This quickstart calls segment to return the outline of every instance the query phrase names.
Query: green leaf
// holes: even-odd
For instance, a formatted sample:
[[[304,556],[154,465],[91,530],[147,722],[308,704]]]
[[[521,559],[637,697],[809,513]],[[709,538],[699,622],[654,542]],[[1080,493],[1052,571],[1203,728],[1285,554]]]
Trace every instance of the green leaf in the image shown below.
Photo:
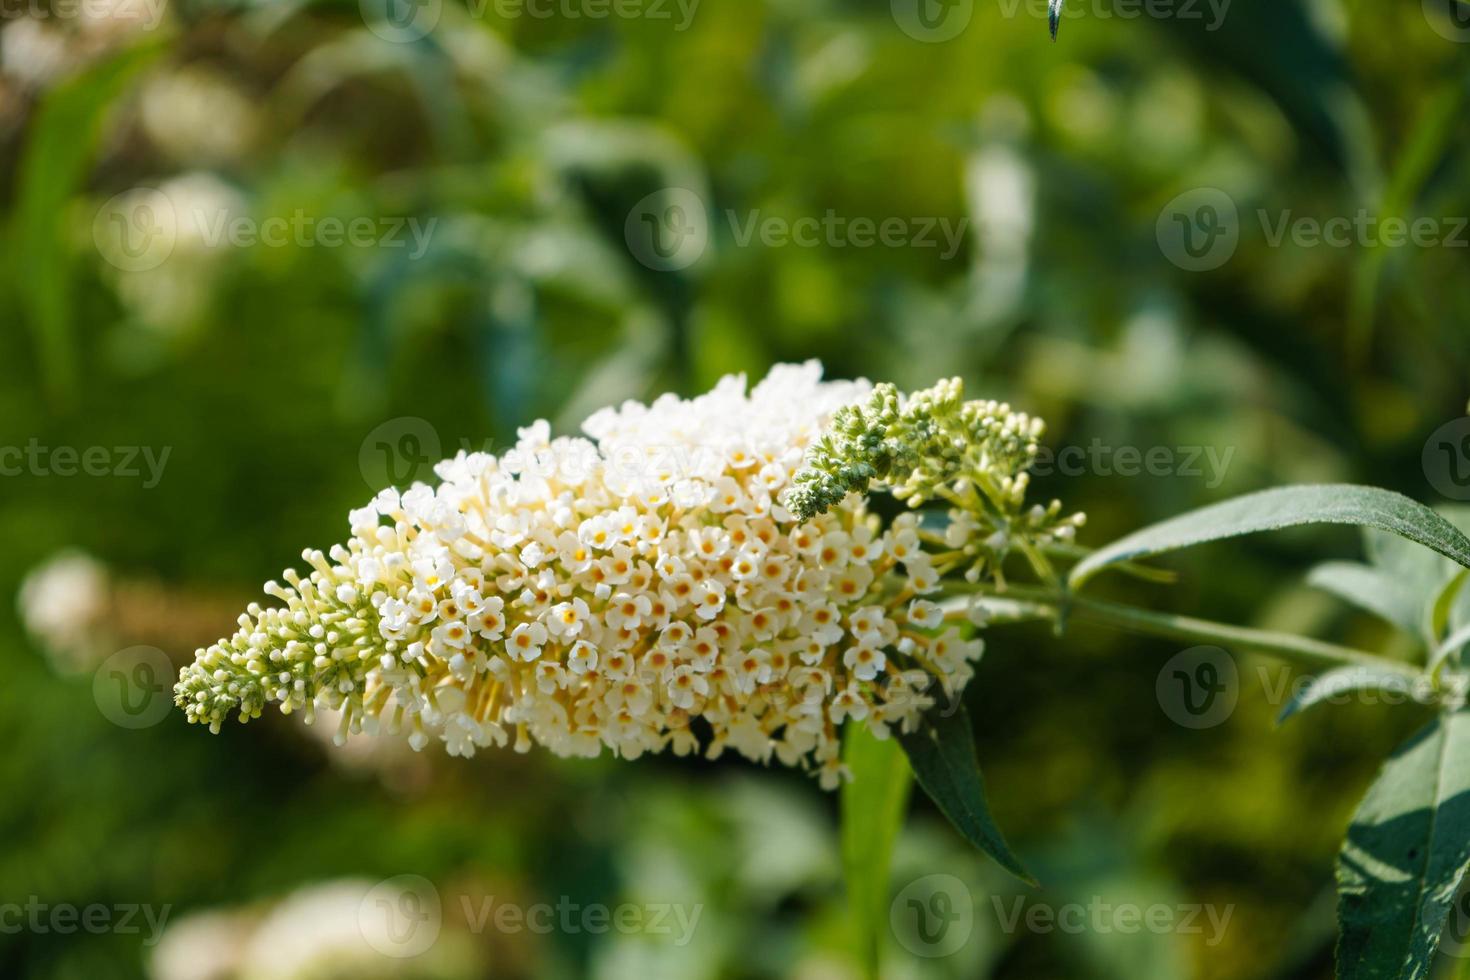
[[[888,929],[888,890],[892,854],[903,820],[912,783],[912,773],[895,738],[879,740],[862,723],[848,723],[844,738],[844,762],[853,778],[843,785],[841,796],[841,842],[843,865],[856,934],[860,938],[863,966],[867,977],[879,977],[883,937]]]
[[[898,736],[919,784],[944,814],[969,842],[993,858],[1010,872],[1030,884],[1037,884],[1007,844],[989,811],[983,779],[974,748],[973,731],[968,713],[962,705],[946,716],[947,706],[937,705],[926,713],[917,732]]]
[[[1461,651],[1470,641],[1470,625],[1461,627],[1444,640],[1431,654],[1426,670],[1430,674],[1451,656]]]
[[[1470,570],[1460,570],[1441,587],[1432,606],[1430,630],[1432,638],[1438,638],[1453,626],[1458,625],[1461,619],[1458,614],[1464,591],[1463,587],[1470,574]]]
[[[1400,670],[1364,665],[1350,665],[1327,671],[1315,677],[1289,700],[1277,718],[1277,724],[1283,724],[1291,717],[1325,700],[1348,692],[1372,689],[1415,697],[1419,679]]]
[[[1417,734],[1388,760],[1357,811],[1340,854],[1338,868],[1340,939],[1338,949],[1338,975],[1341,980],[1374,980],[1389,977],[1417,980],[1428,975],[1458,887],[1470,864],[1470,711],[1462,710],[1441,716]]]
[[[23,314],[35,336],[43,380],[53,397],[68,394],[75,383],[74,342],[72,335],[72,287],[65,223],[57,218],[66,212],[66,203],[83,182],[103,128],[106,113],[136,75],[165,49],[156,39],[124,50],[52,89],[37,111],[19,168],[16,213],[12,230],[13,266],[29,270],[18,281]]]
[[[1075,567],[1068,578],[1071,586],[1077,590],[1093,575],[1111,565],[1239,535],[1317,523],[1358,525],[1382,529],[1419,543],[1470,568],[1470,539],[1434,511],[1400,494],[1378,488],[1349,485],[1301,485],[1258,492],[1190,512],[1131,534],[1097,551]]]
[[[1401,580],[1367,564],[1352,562],[1328,562],[1315,567],[1306,579],[1309,585],[1331,593],[1417,637],[1423,636],[1425,598]]]

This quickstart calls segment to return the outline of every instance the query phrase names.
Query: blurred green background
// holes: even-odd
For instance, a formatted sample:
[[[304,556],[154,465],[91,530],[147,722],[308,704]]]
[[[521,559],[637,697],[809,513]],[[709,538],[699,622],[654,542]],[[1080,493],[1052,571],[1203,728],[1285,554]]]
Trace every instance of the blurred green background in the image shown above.
[[[1457,488],[1420,462],[1429,434],[1466,412],[1470,186],[1470,10],[1458,1],[1072,2],[1055,45],[1037,4],[1010,0],[645,0],[641,3],[273,0],[40,0],[6,4],[0,39],[0,167],[7,255],[0,281],[0,446],[16,449],[0,482],[0,608],[0,904],[168,908],[162,942],[149,931],[0,927],[0,975],[37,978],[578,977],[856,977],[837,849],[835,799],[797,773],[660,757],[587,763],[492,752],[467,761],[355,743],[345,749],[280,716],[212,738],[172,713],[142,728],[109,721],[113,654],[142,645],[183,664],[301,552],[342,538],[346,514],[386,481],[426,477],[431,456],[504,445],[536,416],[570,432],[591,409],[626,398],[705,390],[721,374],[816,356],[830,373],[923,386],[944,375],[1048,418],[1052,447],[1167,449],[1169,473],[1120,475],[1115,454],[1037,477],[1038,490],[1088,512],[1087,543],[1234,493],[1296,480],[1375,482],[1437,505]],[[1333,855],[1352,808],[1385,752],[1420,721],[1409,708],[1334,706],[1274,731],[1272,686],[1290,677],[1241,659],[1238,708],[1221,725],[1198,731],[1171,722],[1154,689],[1172,645],[1080,629],[1067,637],[997,627],[968,699],[996,814],[1046,886],[1025,900],[1231,908],[1225,932],[1007,929],[997,910],[1021,894],[916,796],[894,871],[894,893],[935,872],[965,881],[976,911],[953,953],[890,935],[884,977],[1287,978],[1331,975]],[[1313,560],[1358,553],[1345,530],[1215,546],[1184,562],[1179,585],[1113,584],[1135,601],[1381,648],[1393,642],[1376,624],[1300,583]],[[687,945],[660,935],[472,928],[464,898],[509,902],[699,905],[703,913]],[[444,901],[444,932],[428,955],[369,957],[357,921],[364,889],[403,874],[426,878]],[[1272,228],[1360,215],[1433,219],[1439,244],[1390,246],[1359,233],[1340,246]],[[858,218],[895,233],[869,241]]]

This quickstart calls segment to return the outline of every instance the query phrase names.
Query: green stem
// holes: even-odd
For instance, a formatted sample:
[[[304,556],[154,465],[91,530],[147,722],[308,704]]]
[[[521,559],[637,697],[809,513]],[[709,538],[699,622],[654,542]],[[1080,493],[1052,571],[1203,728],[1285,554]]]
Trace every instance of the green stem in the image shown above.
[[[1060,619],[1063,601],[1073,619],[1149,635],[1189,642],[1211,642],[1266,654],[1309,669],[1319,669],[1340,666],[1369,666],[1398,672],[1411,677],[1420,675],[1417,667],[1348,647],[1286,633],[1256,629],[1167,613],[1156,612],[1122,604],[1061,594],[1048,589],[1015,585],[992,598],[1003,601],[1013,601],[1032,618]]]
[[[1080,619],[1176,640],[1214,642],[1264,653],[1300,666],[1316,669],[1340,666],[1370,666],[1395,671],[1408,676],[1417,676],[1420,672],[1414,666],[1343,646],[1296,635],[1238,626],[1178,615],[1148,611],[1126,605],[1072,596],[1069,609]]]

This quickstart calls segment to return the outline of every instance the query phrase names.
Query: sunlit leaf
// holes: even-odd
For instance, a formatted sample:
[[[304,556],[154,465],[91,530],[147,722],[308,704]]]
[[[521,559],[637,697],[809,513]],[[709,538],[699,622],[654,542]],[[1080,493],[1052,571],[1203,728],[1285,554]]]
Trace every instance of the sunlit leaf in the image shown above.
[[[1344,980],[1396,977],[1411,980],[1427,977],[1455,895],[1470,863],[1470,711],[1462,710],[1437,718],[1391,757],[1361,804],[1349,830],[1338,864],[1340,942],[1338,948],[1338,976]]]
[[[1072,588],[1080,588],[1089,578],[1110,565],[1236,536],[1311,524],[1345,524],[1380,528],[1416,542],[1470,568],[1470,539],[1434,511],[1400,494],[1378,488],[1349,485],[1304,485],[1273,489],[1243,496],[1181,515],[1129,535],[1097,551],[1075,567],[1069,578]]]

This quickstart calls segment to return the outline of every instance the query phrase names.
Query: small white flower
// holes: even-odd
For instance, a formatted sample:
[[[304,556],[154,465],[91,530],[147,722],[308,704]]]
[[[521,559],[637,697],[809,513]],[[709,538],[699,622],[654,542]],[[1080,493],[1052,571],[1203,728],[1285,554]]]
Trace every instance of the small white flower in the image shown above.
[[[907,618],[910,624],[922,629],[937,629],[944,623],[944,614],[942,608],[932,601],[921,599],[916,599],[908,605]]]
[[[513,629],[506,643],[507,651],[513,659],[528,663],[535,660],[539,657],[548,637],[546,628],[539,622],[521,623]]]

